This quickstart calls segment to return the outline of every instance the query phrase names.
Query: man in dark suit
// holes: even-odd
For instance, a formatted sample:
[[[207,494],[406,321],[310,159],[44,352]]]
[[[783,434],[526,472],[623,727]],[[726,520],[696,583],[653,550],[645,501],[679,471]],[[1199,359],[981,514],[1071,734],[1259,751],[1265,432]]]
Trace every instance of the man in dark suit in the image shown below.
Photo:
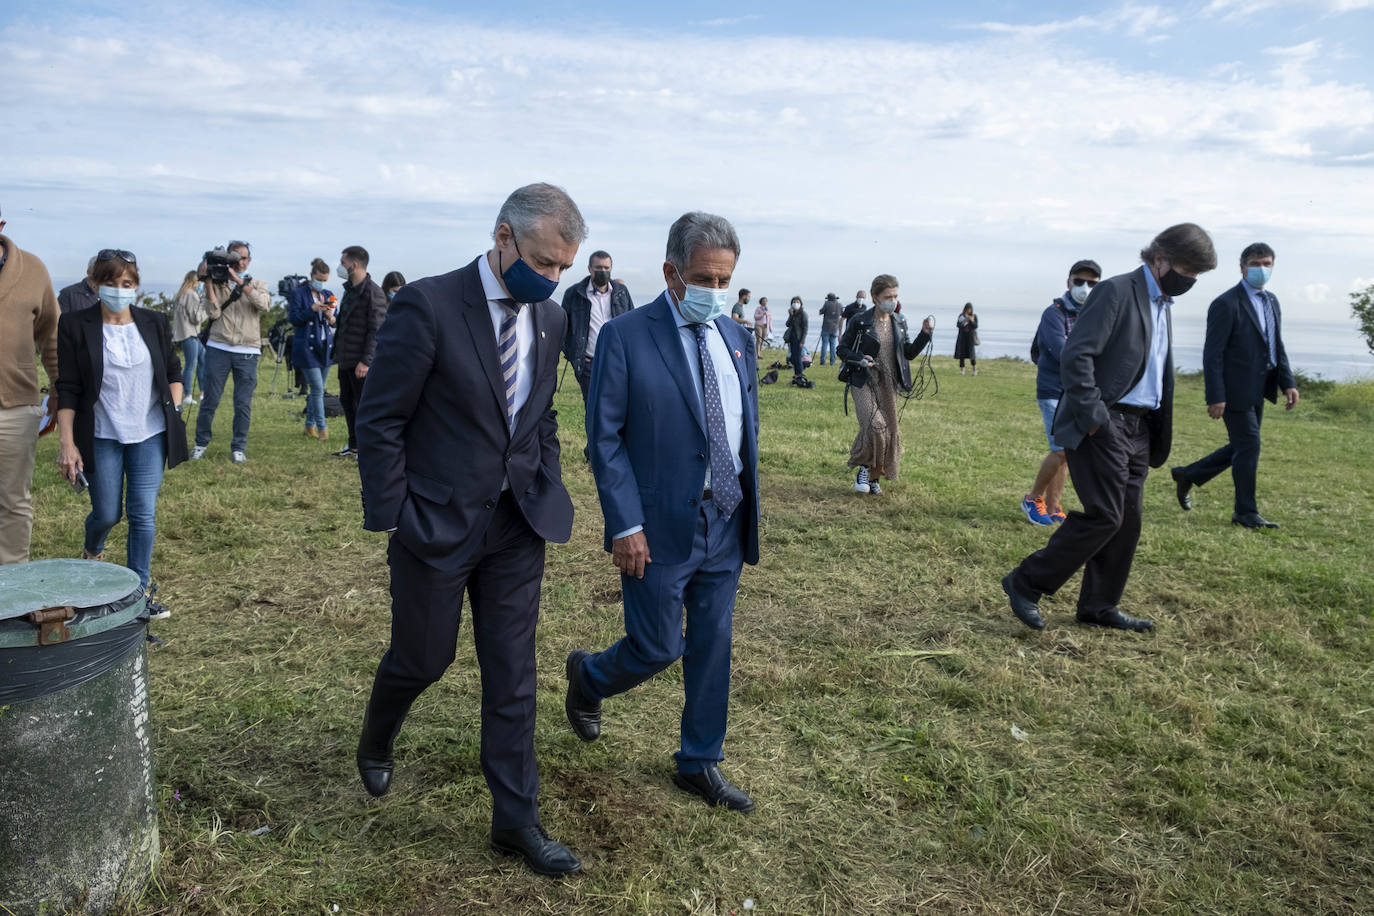
[[[393,743],[413,700],[453,662],[464,590],[469,596],[477,660],[482,672],[481,765],[493,799],[491,843],[504,854],[519,855],[537,872],[556,876],[580,869],[578,858],[543,831],[537,808],[538,775],[533,746],[536,689],[535,636],[546,541],[567,542],[574,511],[561,479],[556,414],[551,405],[567,318],[550,296],[587,233],[576,204],[560,188],[537,183],[512,192],[497,217],[493,248],[462,269],[410,283],[397,292],[381,330],[357,418],[365,529],[389,532],[392,609],[391,643],[377,670],[356,756],[364,787],[375,797],[388,792],[394,767]]]
[[[1300,398],[1282,339],[1280,306],[1276,297],[1265,289],[1273,268],[1274,252],[1266,243],[1253,243],[1245,248],[1240,257],[1241,283],[1215,299],[1209,308],[1203,358],[1205,397],[1210,418],[1224,420],[1229,443],[1192,464],[1171,468],[1179,502],[1184,511],[1192,509],[1190,488],[1203,485],[1229,467],[1232,473],[1235,497],[1232,523],[1249,528],[1277,528],[1279,524],[1265,520],[1257,510],[1256,479],[1264,398],[1276,404],[1279,390],[1283,389],[1287,411],[1294,408]]]
[[[1152,630],[1153,622],[1123,614],[1117,606],[1125,587],[1140,532],[1144,484],[1149,468],[1162,466],[1171,448],[1173,374],[1170,308],[1174,297],[1189,291],[1198,275],[1217,266],[1211,238],[1196,224],[1184,223],[1162,231],[1141,253],[1142,267],[1097,283],[1061,352],[1060,373],[1062,393],[1053,424],[1053,439],[1066,450],[1069,473],[1084,509],[1072,512],[1043,548],[1027,557],[1001,581],[1015,616],[1033,629],[1044,629],[1037,603],[1042,595],[1053,594],[1083,567],[1076,619],[1085,624],[1139,631]]]
[[[632,309],[634,305],[627,287],[622,283],[611,278],[612,259],[609,253],[599,250],[589,257],[587,278],[569,287],[564,294],[562,306],[569,319],[569,328],[563,346],[564,355],[572,366],[585,404],[597,338],[602,327],[610,320]]]
[[[344,291],[338,309],[333,358],[337,365],[340,399],[348,431],[348,439],[343,449],[334,454],[339,457],[354,457],[358,454],[357,431],[357,410],[369,371],[375,360],[378,332],[387,315],[388,299],[367,270],[370,259],[368,252],[361,246],[353,245],[342,250],[336,273],[344,282]]]
[[[694,211],[679,218],[670,229],[663,272],[668,289],[651,304],[612,321],[603,329],[594,362],[586,419],[592,466],[605,519],[605,545],[621,575],[626,636],[596,655],[580,649],[568,655],[566,713],[575,732],[586,742],[600,737],[601,700],[628,690],[682,658],[685,700],[674,784],[712,804],[750,812],[754,801],[724,778],[719,769],[727,721],[733,610],[742,564],[758,562],[758,519],[756,358],[748,331],[728,317],[728,289],[740,249],[734,228],[719,216]]]

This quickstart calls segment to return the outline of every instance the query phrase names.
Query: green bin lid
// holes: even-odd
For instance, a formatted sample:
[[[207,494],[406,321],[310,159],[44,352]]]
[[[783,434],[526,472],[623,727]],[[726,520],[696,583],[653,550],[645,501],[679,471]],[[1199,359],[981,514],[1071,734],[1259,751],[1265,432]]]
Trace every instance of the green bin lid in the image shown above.
[[[45,608],[69,605],[76,609],[99,607],[115,603],[134,593],[140,586],[139,575],[132,570],[112,563],[75,559],[50,559],[0,566],[0,621],[23,616],[33,611]]]

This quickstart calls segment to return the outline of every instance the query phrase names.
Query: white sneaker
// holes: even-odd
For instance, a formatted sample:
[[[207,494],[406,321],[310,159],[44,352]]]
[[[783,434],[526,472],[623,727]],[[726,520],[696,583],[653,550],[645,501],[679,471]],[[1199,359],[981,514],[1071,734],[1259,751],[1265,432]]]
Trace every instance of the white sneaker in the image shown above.
[[[854,487],[855,491],[861,493],[870,493],[870,485],[868,472],[868,468],[861,466],[857,472]]]
[[[242,464],[246,463],[246,454],[242,451],[235,450],[231,452],[231,461],[235,464]]]
[[[157,620],[168,619],[171,615],[171,611],[159,602],[149,599],[146,605],[146,609],[149,620]]]
[[[192,397],[188,396],[184,397],[182,403],[185,404],[194,404],[198,402]]]
[[[193,460],[199,460],[205,455],[207,447],[203,446],[196,446],[192,449],[189,457]]]

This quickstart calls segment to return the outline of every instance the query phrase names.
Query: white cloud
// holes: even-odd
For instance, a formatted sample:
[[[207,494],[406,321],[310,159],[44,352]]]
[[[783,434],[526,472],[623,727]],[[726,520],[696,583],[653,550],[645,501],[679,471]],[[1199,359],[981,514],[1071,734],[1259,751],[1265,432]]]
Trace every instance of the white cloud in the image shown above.
[[[1306,284],[1303,289],[1307,300],[1310,304],[1318,305],[1326,302],[1330,291],[1330,286],[1325,283],[1314,283]]]
[[[1325,15],[1337,15],[1365,10],[1374,9],[1374,0],[1212,0],[1203,11],[1203,15],[1230,21],[1245,18],[1276,8],[1286,8],[1302,10],[1313,10]]]

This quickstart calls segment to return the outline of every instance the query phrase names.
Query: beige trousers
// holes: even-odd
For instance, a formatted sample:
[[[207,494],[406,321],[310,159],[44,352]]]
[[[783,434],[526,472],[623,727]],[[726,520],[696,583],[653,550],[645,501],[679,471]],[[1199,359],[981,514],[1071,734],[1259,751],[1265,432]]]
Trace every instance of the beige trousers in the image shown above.
[[[0,564],[22,563],[28,560],[33,518],[30,488],[35,464],[36,439],[42,414],[38,406],[22,406],[11,408],[0,407]]]

